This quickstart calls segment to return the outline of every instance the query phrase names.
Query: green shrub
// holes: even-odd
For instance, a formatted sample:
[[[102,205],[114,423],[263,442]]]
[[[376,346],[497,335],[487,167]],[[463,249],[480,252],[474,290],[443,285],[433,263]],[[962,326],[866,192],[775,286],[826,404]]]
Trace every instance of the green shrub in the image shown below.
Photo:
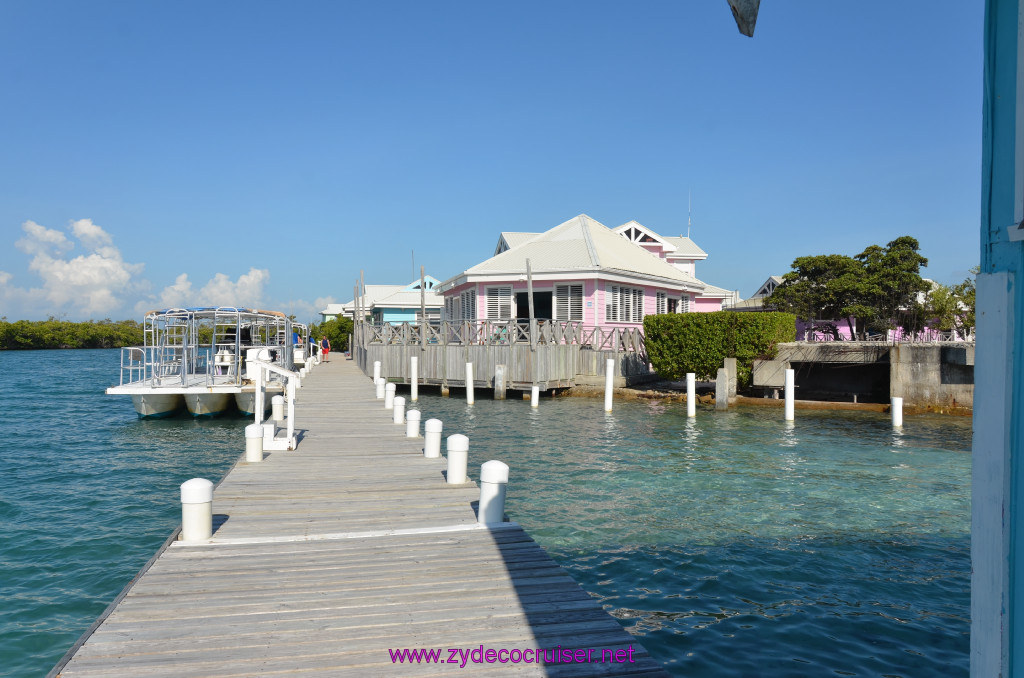
[[[713,379],[726,357],[736,357],[738,382],[742,387],[750,384],[754,359],[769,359],[775,356],[777,344],[795,340],[795,318],[793,314],[776,312],[744,313],[722,311],[709,313],[665,314],[644,317],[645,344],[649,358],[657,373],[664,378],[676,380],[684,378],[686,372],[694,372],[699,379]]]
[[[143,329],[140,323],[128,320],[115,322],[111,320],[77,322],[63,321],[52,317],[44,321],[31,321],[23,320],[8,322],[6,318],[0,319],[0,349],[51,349],[74,348],[110,348],[143,344]]]

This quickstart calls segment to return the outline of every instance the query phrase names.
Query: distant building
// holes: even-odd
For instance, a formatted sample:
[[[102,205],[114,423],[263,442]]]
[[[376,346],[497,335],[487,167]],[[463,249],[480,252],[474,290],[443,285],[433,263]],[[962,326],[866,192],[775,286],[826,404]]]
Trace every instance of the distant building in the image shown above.
[[[695,277],[695,263],[708,255],[688,238],[665,238],[633,221],[612,230],[586,215],[580,215],[542,233],[501,232],[492,257],[443,282],[438,289],[444,299],[445,320],[528,320],[527,269],[528,260],[533,281],[535,317],[541,320],[579,321],[588,326],[640,326],[646,314],[720,310],[723,300],[732,297],[732,292],[706,284]]]
[[[367,315],[371,317],[375,323],[388,323],[417,322],[421,309],[420,278],[406,285],[366,285],[366,293],[361,301]],[[426,315],[428,321],[440,319],[443,300],[435,291],[440,281],[429,275],[424,277]],[[331,320],[339,316],[353,318],[355,313],[355,299],[341,304],[330,304],[320,312],[324,321]]]
[[[740,311],[758,311],[763,310],[763,300],[772,294],[777,287],[784,281],[781,276],[772,275],[760,285],[755,293],[745,300],[738,300],[731,306],[731,310]]]

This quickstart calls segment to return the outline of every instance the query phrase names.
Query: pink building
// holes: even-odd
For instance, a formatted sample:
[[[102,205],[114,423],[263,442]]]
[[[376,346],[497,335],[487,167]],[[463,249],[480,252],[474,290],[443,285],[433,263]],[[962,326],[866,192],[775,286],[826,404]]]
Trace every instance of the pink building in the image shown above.
[[[723,300],[734,293],[705,284],[695,277],[695,262],[708,256],[687,237],[665,238],[633,221],[613,230],[585,215],[579,215],[543,233],[501,233],[494,256],[441,283],[437,289],[444,298],[444,318],[451,321],[528,319],[527,278],[528,265],[532,276],[535,318],[580,322],[586,326],[617,327],[640,327],[646,314],[721,310]]]

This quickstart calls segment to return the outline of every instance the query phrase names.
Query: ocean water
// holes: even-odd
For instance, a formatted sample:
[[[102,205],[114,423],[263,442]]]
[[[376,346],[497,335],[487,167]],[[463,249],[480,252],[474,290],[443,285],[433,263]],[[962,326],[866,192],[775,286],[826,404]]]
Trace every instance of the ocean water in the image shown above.
[[[782,422],[782,409],[737,408],[725,413],[699,408],[696,420],[687,420],[684,405],[637,401],[616,402],[613,414],[603,413],[603,399],[543,398],[537,411],[521,400],[492,401],[485,390],[471,408],[459,397],[420,396],[422,416],[442,419],[446,435],[458,432],[469,436],[471,473],[477,480],[480,463],[498,458],[511,466],[506,510],[672,674],[693,677],[881,676],[890,677],[965,676],[969,673],[970,475],[970,418],[907,416],[903,433],[894,433],[887,414],[798,411],[794,424]]]
[[[903,434],[893,433],[884,414],[798,412],[794,426],[783,424],[780,410],[746,408],[723,413],[700,409],[692,422],[679,405],[617,401],[615,412],[604,414],[601,400],[545,397],[535,412],[523,400],[491,401],[482,389],[475,405],[421,391],[419,410],[444,421],[446,434],[464,433],[470,437],[471,476],[487,459],[501,459],[511,466],[506,510],[673,674],[683,676],[966,676],[968,672],[969,610],[970,420],[961,418],[907,417]],[[128,398],[101,394],[117,377],[118,351],[0,352],[0,370],[9,393],[28,394],[19,405],[24,416],[3,419],[0,434],[0,676],[43,676],[146,562],[179,522],[178,485],[190,477],[220,478],[242,451],[244,419],[138,421]]]
[[[180,522],[179,484],[193,477],[221,478],[244,449],[243,428],[250,420],[237,417],[196,421],[189,417],[152,421],[138,419],[128,396],[105,396],[103,390],[118,379],[119,350],[69,350],[65,351],[0,351],[0,369],[7,398],[20,393],[17,407],[0,420],[0,602],[0,676],[44,676],[150,558]]]

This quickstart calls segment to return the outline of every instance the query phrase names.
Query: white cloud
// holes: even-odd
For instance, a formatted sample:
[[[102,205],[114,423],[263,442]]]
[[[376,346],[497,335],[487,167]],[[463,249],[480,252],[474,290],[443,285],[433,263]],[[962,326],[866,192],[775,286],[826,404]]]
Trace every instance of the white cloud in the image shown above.
[[[91,219],[83,219],[72,222],[71,227],[73,233],[85,246],[93,249],[97,249],[112,245],[112,240],[109,234],[105,232],[102,228],[94,224]]]
[[[30,255],[46,254],[51,252],[55,254],[73,247],[73,245],[61,231],[46,228],[30,220],[23,223],[22,228],[27,235],[15,243],[17,248]]]
[[[86,253],[70,258],[63,258],[65,252],[74,248],[75,244],[61,231],[44,227],[32,221],[26,221],[22,226],[25,236],[16,242],[16,247],[32,257],[28,267],[41,281],[41,286],[28,289],[6,286],[11,277],[6,278],[3,293],[4,299],[36,316],[69,314],[75,317],[92,317],[105,315],[120,308],[126,295],[134,293],[144,283],[138,279],[145,265],[125,262],[120,252],[113,244],[110,235],[89,219],[71,222],[71,229]]]
[[[159,307],[163,308],[184,307],[190,305],[190,300],[192,297],[192,286],[187,274],[181,273],[175,280],[174,284],[163,289],[159,296]]]
[[[242,275],[233,283],[226,274],[218,273],[208,282],[203,286],[198,295],[199,303],[204,305],[243,306],[259,306],[263,300],[263,289],[270,276],[268,269],[261,269],[251,268],[248,273]]]
[[[13,275],[4,271],[0,271],[0,285],[5,285],[9,282]]]
[[[251,268],[247,273],[240,276],[234,282],[225,273],[217,273],[197,291],[186,273],[179,274],[172,285],[166,287],[155,296],[136,305],[136,311],[142,313],[155,307],[164,308],[198,306],[231,306],[258,307],[264,302],[264,288],[270,277],[268,269]]]

